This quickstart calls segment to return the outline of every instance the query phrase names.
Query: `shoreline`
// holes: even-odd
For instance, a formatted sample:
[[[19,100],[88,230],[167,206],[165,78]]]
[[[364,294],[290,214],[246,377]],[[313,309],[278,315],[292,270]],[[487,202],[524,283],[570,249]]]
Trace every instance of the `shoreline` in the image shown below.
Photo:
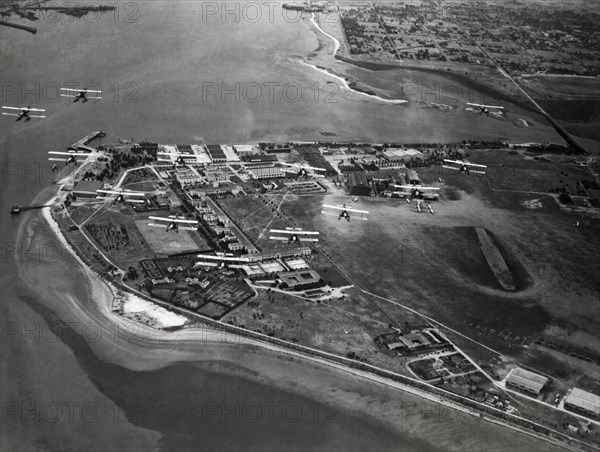
[[[537,440],[568,450],[581,450],[571,445],[537,433],[534,431],[491,416],[482,416],[482,412],[428,391],[366,371],[354,368],[319,357],[309,355],[270,343],[236,334],[202,324],[199,330],[193,327],[187,327],[174,331],[156,329],[145,324],[133,321],[139,328],[135,336],[136,342],[148,343],[156,345],[167,345],[175,342],[188,344],[205,343],[227,346],[233,344],[254,353],[265,353],[288,357],[288,359],[305,361],[317,368],[324,367],[332,371],[355,377],[361,382],[370,382],[378,384],[389,389],[397,390],[458,412],[474,421],[482,419],[509,431],[518,432]],[[51,214],[50,207],[42,209],[42,217],[56,238],[81,267],[91,287],[90,291],[95,305],[101,308],[100,313],[105,320],[127,331],[132,321],[112,310],[114,300],[119,297],[119,291],[129,294],[128,296],[145,299],[104,279],[85,263],[68,242]],[[384,418],[374,415],[376,420],[396,431],[403,432]],[[363,415],[372,416],[368,412]],[[205,359],[211,361],[210,357]]]
[[[358,89],[353,88],[346,79],[328,70],[309,63],[301,59],[301,63],[331,77],[336,79],[341,82],[344,88],[361,96],[364,96],[377,101],[389,104],[404,104],[408,103],[408,100],[402,99],[390,99],[367,93]],[[314,13],[312,13],[309,22],[311,22],[315,28],[328,37],[333,41],[334,47],[333,57],[336,58],[341,45],[337,38],[323,30],[316,21]]]

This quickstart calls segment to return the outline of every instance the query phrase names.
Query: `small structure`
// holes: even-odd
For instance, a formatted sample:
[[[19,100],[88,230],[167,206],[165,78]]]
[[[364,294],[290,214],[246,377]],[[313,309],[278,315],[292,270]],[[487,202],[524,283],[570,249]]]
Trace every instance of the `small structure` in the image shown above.
[[[579,388],[573,388],[564,400],[564,408],[569,410],[590,416],[596,417],[600,416],[600,396],[586,391]]]
[[[506,379],[506,385],[529,393],[535,395],[539,394],[548,381],[547,377],[537,374],[521,368],[517,367],[510,372]]]

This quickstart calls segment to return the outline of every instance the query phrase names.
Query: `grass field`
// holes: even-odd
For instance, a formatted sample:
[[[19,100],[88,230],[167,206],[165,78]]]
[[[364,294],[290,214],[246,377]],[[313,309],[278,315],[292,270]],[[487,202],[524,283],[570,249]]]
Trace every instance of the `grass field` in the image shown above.
[[[229,198],[221,200],[221,204],[228,214],[233,216],[246,234],[264,250],[268,250],[289,246],[284,242],[277,242],[269,239],[270,234],[269,229],[284,229],[290,225],[281,217],[277,209],[280,203],[292,197],[294,195],[277,194],[279,195],[249,196],[242,198]]]
[[[165,254],[173,254],[196,250],[199,248],[191,237],[189,231],[181,230],[179,232],[171,231],[166,231],[166,224],[164,228],[160,228],[148,226],[149,220],[147,219],[135,220],[135,225],[143,236],[145,240],[156,254],[164,255]]]
[[[224,317],[224,321],[235,319],[235,324],[302,344],[315,347],[344,356],[349,352],[353,352],[372,363],[406,373],[402,360],[382,354],[374,341],[375,337],[389,330],[389,320],[356,291],[350,291],[346,298],[320,303],[312,302],[285,294],[259,289],[257,297],[252,305],[242,305]]]

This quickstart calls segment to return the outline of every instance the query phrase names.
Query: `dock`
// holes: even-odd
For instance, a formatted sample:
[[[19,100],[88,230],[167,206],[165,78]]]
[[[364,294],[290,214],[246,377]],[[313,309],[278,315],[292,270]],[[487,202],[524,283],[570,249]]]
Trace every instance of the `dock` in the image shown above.
[[[4,25],[10,27],[27,31],[33,34],[34,34],[38,33],[36,28],[23,25],[17,23],[0,20],[0,25]]]
[[[13,215],[17,215],[24,211],[37,209],[41,209],[47,207],[51,207],[50,203],[49,205],[34,205],[26,206],[16,205],[12,206],[11,210],[11,214]]]
[[[92,141],[97,138],[106,136],[106,133],[102,131],[93,131],[67,148],[70,150],[85,150],[91,152],[95,152],[96,150],[88,145]]]

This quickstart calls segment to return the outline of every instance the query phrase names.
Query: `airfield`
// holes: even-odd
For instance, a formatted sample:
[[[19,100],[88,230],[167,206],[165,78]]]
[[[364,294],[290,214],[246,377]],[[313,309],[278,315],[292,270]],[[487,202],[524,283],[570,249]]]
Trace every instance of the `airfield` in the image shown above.
[[[66,211],[56,210],[54,214],[65,235],[95,272],[132,290],[161,301],[161,306],[185,313],[191,325],[204,318],[369,365],[429,383],[451,393],[532,419],[567,435],[574,428],[593,443],[600,439],[587,418],[558,409],[554,398],[562,400],[573,386],[597,395],[600,391],[597,295],[600,291],[596,276],[600,269],[596,251],[600,246],[598,209],[594,190],[582,191],[581,181],[594,181],[593,166],[577,165],[571,155],[532,153],[526,149],[469,149],[469,161],[487,166],[487,175],[449,171],[438,164],[416,167],[422,184],[439,187],[439,200],[429,201],[434,214],[402,198],[379,196],[349,196],[339,177],[307,178],[321,187],[317,193],[294,192],[283,178],[272,183],[242,182],[237,164],[221,170],[231,171],[242,190],[236,195],[222,194],[195,200],[196,218],[204,217],[196,231],[149,226],[148,215],[175,219],[183,207],[156,207],[150,212],[131,203],[107,199],[76,200]],[[205,231],[211,228],[234,230],[248,246],[271,258],[250,262],[234,261],[255,255],[236,254],[231,266],[197,257],[214,251],[216,236]],[[520,366],[549,377],[549,384],[534,397],[506,389],[503,382],[513,369]],[[153,192],[168,186],[145,168],[129,170],[120,188]],[[319,232],[318,244],[273,242],[269,230],[290,227]],[[306,268],[319,274],[319,284],[293,289],[281,284],[285,272],[300,274],[293,268]],[[324,204],[368,211],[368,221],[338,219],[338,213],[322,213]]]

